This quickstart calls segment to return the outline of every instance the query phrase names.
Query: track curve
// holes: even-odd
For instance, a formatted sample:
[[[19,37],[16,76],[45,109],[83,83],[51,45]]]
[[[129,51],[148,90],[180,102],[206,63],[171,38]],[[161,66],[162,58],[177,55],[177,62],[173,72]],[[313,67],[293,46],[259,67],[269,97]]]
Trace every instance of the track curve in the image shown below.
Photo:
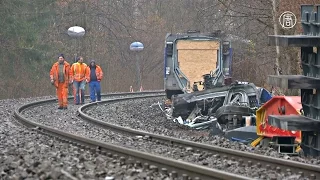
[[[320,178],[320,166],[312,165],[293,161],[275,158],[261,155],[244,152],[225,148],[209,145],[176,138],[160,135],[138,130],[133,129],[106,122],[92,117],[86,114],[84,111],[89,108],[98,104],[92,103],[90,104],[86,104],[78,108],[79,116],[85,120],[89,122],[103,127],[137,136],[143,136],[155,141],[168,144],[187,148],[191,148],[195,151],[206,151],[218,158],[222,158],[228,160],[237,160],[241,164],[258,168],[264,167],[264,168],[278,172],[286,173],[291,172],[295,173],[302,178],[313,179]],[[120,98],[109,100],[104,101],[100,103],[110,103],[135,99],[140,98],[151,98],[156,96],[151,96],[147,97],[145,96],[143,97],[136,97]]]
[[[123,160],[123,163],[132,163],[132,160],[135,159],[137,164],[143,162],[146,168],[150,168],[154,170],[159,170],[160,167],[163,172],[167,172],[167,171],[172,169],[171,176],[179,175],[184,179],[191,177],[195,179],[233,179],[237,180],[244,179],[251,179],[246,177],[209,168],[203,166],[195,165],[191,163],[183,162],[151,154],[125,148],[108,143],[103,142],[79,136],[69,133],[64,132],[60,130],[35,122],[23,116],[22,112],[30,108],[48,103],[52,103],[56,101],[56,99],[48,99],[50,100],[45,100],[31,103],[21,106],[15,110],[14,117],[27,127],[32,128],[39,132],[47,134],[76,145],[89,147],[91,149],[99,153],[104,153],[114,157],[118,157]],[[126,95],[136,94],[144,95],[153,96],[149,94],[160,93],[162,92],[142,92],[140,93],[117,93],[105,96]]]

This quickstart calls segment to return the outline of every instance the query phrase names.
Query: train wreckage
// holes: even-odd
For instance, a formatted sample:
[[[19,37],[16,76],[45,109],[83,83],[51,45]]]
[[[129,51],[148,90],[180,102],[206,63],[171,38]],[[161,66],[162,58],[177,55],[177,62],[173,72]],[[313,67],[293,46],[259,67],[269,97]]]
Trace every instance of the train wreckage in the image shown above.
[[[168,118],[196,129],[201,129],[208,128],[210,124],[216,121],[221,128],[225,130],[230,130],[246,126],[255,125],[255,112],[260,106],[271,98],[271,96],[269,92],[263,88],[257,87],[251,83],[241,83],[237,82],[226,86],[213,88],[208,90],[176,95],[173,96],[171,105],[167,106],[166,113]]]
[[[166,113],[168,118],[197,129],[201,129],[206,128],[214,122],[218,122],[221,128],[226,129],[233,129],[255,123],[255,112],[263,102],[264,103],[271,98],[270,93],[265,89],[258,87],[251,83],[243,82],[231,83],[231,72],[232,50],[230,41],[223,40],[223,34],[219,31],[212,33],[207,33],[191,32],[179,34],[168,34],[166,38],[165,51],[165,75],[164,80],[167,97],[171,105],[166,107]],[[203,71],[211,72],[209,74],[202,75]],[[191,89],[190,82],[194,82]]]
[[[202,33],[194,31],[180,34],[167,34],[165,45],[165,67],[164,78],[167,100],[162,108],[165,113],[167,118],[176,122],[190,127],[196,129],[211,129],[212,134],[225,134],[240,128],[251,128],[248,130],[249,134],[245,133],[243,138],[252,138],[252,131],[257,138],[256,131],[253,127],[255,124],[256,110],[271,98],[271,94],[266,89],[256,86],[252,83],[236,81],[232,83],[231,73],[232,53],[231,42],[223,39],[225,39],[220,30],[212,33]],[[203,74],[203,72],[211,72],[208,74]],[[192,87],[189,82],[193,82]]]
[[[258,145],[275,147],[279,153],[292,154],[301,153],[308,156],[320,156],[320,123],[319,116],[320,112],[319,103],[320,92],[319,87],[319,65],[320,58],[319,37],[319,29],[313,28],[320,20],[309,14],[319,14],[320,5],[301,5],[301,23],[304,35],[269,35],[269,45],[301,47],[301,60],[303,75],[292,75],[268,76],[268,84],[285,89],[300,89],[301,96],[272,96],[265,88],[258,87],[251,83],[231,82],[232,49],[231,44],[220,31],[209,33],[192,32],[177,34],[167,34],[165,43],[164,74],[164,88],[166,92],[167,101],[160,106],[165,113],[167,118],[195,129],[210,129],[212,134],[221,134],[229,139],[249,143],[254,147]],[[189,82],[193,82],[192,88]]]
[[[296,154],[299,149],[296,142],[301,140],[301,133],[292,133],[275,127],[271,127],[265,114],[269,113],[282,115],[296,113],[296,106],[291,106],[292,101],[287,103],[289,107],[293,107],[289,111],[280,109],[275,111],[273,107],[283,103],[281,98],[272,100],[273,98],[270,92],[264,88],[258,87],[253,83],[236,81],[232,82],[232,73],[231,69],[232,59],[232,53],[231,42],[227,40],[220,31],[210,33],[191,32],[178,34],[167,34],[165,43],[164,74],[164,86],[167,98],[166,102],[155,104],[151,106],[159,106],[162,110],[168,119],[191,128],[199,130],[209,129],[211,135],[219,135],[233,141],[238,141],[255,147],[259,144],[265,147],[272,146],[279,149],[279,153]],[[268,109],[263,108],[264,104],[266,105]],[[193,82],[192,87],[189,82]]]

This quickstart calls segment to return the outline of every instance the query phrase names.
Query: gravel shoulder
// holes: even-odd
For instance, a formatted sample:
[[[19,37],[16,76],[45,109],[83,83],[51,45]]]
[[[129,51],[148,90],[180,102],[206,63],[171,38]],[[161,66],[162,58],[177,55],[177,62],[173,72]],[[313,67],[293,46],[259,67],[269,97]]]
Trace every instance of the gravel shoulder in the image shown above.
[[[91,151],[58,141],[48,136],[40,134],[37,132],[26,128],[16,123],[12,116],[15,109],[22,104],[38,100],[48,99],[54,97],[40,97],[38,98],[32,98],[13,100],[0,100],[0,115],[1,119],[0,128],[0,179],[60,179],[84,179],[99,179],[103,180],[109,176],[119,179],[128,179],[132,180],[147,179],[164,179],[169,176],[160,173],[143,169],[139,164],[123,164],[118,160],[99,154],[92,153]],[[56,106],[52,104],[50,109],[55,113],[55,116],[60,116],[59,112],[55,112]]]

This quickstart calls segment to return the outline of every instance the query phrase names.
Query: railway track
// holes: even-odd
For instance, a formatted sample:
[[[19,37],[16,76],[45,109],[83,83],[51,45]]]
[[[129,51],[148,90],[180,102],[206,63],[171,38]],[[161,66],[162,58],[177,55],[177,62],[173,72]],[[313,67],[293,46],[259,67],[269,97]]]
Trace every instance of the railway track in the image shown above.
[[[320,166],[312,165],[288,160],[275,158],[256,154],[250,153],[214,146],[204,144],[181,139],[165,136],[137,130],[126,127],[119,126],[115,124],[108,123],[104,121],[94,118],[90,116],[85,113],[86,109],[98,105],[95,103],[91,103],[79,107],[78,111],[81,118],[89,122],[97,125],[102,127],[137,136],[142,136],[152,141],[156,141],[157,143],[170,145],[171,146],[179,147],[182,149],[190,148],[189,149],[194,152],[207,152],[211,155],[218,159],[237,161],[244,166],[255,168],[264,168],[268,170],[273,170],[278,173],[291,174],[298,174],[301,178],[312,179],[320,179]],[[118,98],[110,100],[103,101],[102,103],[112,103],[122,101],[130,100],[140,98],[151,98],[156,96],[143,97],[134,97]]]
[[[250,178],[231,173],[226,172],[211,168],[177,160],[139,151],[133,150],[112,144],[76,135],[62,131],[58,129],[35,122],[34,121],[23,116],[23,112],[31,108],[48,103],[52,103],[56,102],[56,98],[47,100],[30,103],[22,106],[15,110],[14,116],[19,122],[27,127],[32,128],[39,132],[52,136],[61,140],[77,145],[81,147],[88,148],[97,153],[105,154],[116,159],[120,159],[123,163],[142,164],[144,168],[169,174],[171,178],[186,179],[232,179],[237,180],[252,179]],[[106,97],[118,96],[122,97],[115,100],[116,101],[123,99],[123,96],[134,95],[143,95],[139,98],[155,97],[163,94],[159,92],[128,93],[117,93],[103,96]],[[106,102],[111,100],[107,100]]]

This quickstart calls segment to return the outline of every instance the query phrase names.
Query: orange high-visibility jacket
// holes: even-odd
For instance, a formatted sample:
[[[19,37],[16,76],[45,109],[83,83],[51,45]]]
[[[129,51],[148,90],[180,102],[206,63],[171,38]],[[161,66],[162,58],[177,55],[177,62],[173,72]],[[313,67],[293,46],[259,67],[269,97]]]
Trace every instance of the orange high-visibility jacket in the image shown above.
[[[100,66],[98,65],[96,65],[96,69],[95,73],[96,71],[97,81],[101,81],[103,76],[103,72]],[[89,80],[88,80],[90,83],[90,66],[87,67],[88,70],[87,70],[89,73]]]
[[[74,81],[82,81],[86,79],[89,80],[90,71],[87,70],[87,65],[84,63],[81,64],[77,62],[78,63],[73,63],[70,69],[70,79]]]
[[[59,80],[58,76],[59,72],[59,62],[55,62],[57,63],[54,63],[50,71],[50,79],[53,80],[54,80],[54,86],[57,87],[58,87]],[[64,73],[64,84],[67,88],[68,86],[69,80],[69,76],[70,64],[68,62],[64,61],[63,71]]]

